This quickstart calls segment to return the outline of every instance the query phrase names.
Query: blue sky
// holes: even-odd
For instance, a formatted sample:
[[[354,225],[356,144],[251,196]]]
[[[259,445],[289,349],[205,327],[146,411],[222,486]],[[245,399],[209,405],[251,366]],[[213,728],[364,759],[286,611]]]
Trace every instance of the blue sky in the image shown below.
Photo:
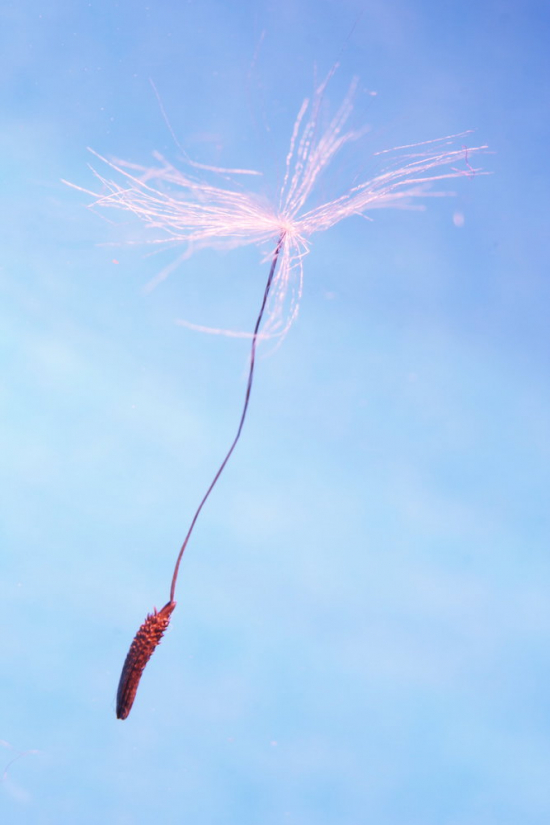
[[[549,447],[548,322],[548,8],[543,2],[356,2],[273,2],[39,3],[21,0],[3,5],[0,29],[2,189],[0,553],[3,675],[0,681],[0,769],[21,752],[33,750],[9,766],[0,786],[2,820],[17,825],[192,823],[196,825],[543,825],[550,817],[548,530]],[[263,347],[244,437],[197,526],[183,564],[172,627],[149,665],[129,720],[116,721],[113,698],[128,645],[147,612],[166,603],[174,558],[195,508],[233,436],[246,383],[247,341],[201,335],[177,325],[177,320],[248,330],[254,323],[267,272],[258,249],[198,252],[150,295],[142,288],[172,257],[119,242],[143,239],[144,228],[127,217],[109,224],[60,178],[91,186],[87,148],[147,165],[155,149],[177,163],[180,157],[151,87],[153,79],[180,144],[199,163],[261,169],[261,192],[275,192],[299,104],[338,59],[341,63],[326,96],[337,105],[354,76],[361,78],[353,121],[371,127],[323,180],[320,197],[375,169],[374,152],[475,128],[472,141],[491,146],[482,163],[492,175],[453,183],[456,197],[431,200],[425,212],[380,211],[373,223],[352,219],[313,239],[299,319],[278,349]]]

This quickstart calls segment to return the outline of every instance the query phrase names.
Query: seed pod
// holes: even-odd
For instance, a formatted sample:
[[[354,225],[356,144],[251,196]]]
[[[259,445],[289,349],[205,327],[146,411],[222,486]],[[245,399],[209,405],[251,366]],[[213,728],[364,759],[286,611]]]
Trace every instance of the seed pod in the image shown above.
[[[169,624],[172,613],[177,603],[173,601],[169,601],[158,613],[155,608],[153,613],[148,615],[135,636],[128,653],[123,667],[118,687],[116,713],[118,719],[125,719],[129,715],[134,701],[143,671]]]

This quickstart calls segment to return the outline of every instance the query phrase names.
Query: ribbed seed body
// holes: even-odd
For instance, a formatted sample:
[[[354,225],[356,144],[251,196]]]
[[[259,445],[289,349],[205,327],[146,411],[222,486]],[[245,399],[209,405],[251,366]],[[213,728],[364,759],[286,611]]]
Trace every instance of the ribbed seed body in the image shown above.
[[[118,719],[126,719],[132,707],[143,671],[169,624],[172,613],[176,605],[174,601],[170,601],[158,612],[154,610],[146,619],[139,629],[132,643],[123,666],[118,688],[116,714]]]

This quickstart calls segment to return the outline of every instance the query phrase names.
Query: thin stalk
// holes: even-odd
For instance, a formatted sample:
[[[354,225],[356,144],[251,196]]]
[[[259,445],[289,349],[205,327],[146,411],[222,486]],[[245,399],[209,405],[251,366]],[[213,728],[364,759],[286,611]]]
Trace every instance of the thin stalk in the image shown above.
[[[253,381],[255,363],[256,347],[259,329],[261,324],[276,268],[279,255],[285,236],[283,231],[278,241],[273,256],[261,306],[256,322],[252,338],[249,372],[247,386],[244,403],[236,435],[226,455],[201,501],[195,513],[186,536],[180,549],[176,562],[172,579],[170,593],[170,603],[173,603],[180,564],[185,550],[200,513],[230,458],[239,440],[245,420],[248,408]]]

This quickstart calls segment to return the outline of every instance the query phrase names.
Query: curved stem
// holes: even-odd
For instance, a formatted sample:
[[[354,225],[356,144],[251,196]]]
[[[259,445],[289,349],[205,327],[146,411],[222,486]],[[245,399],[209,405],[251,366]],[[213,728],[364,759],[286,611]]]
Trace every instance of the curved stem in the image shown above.
[[[201,511],[208,498],[224,469],[240,437],[246,416],[252,387],[254,371],[257,338],[273,279],[279,255],[284,239],[285,233],[283,232],[278,241],[274,253],[267,281],[261,306],[254,329],[252,340],[248,381],[243,408],[236,435],[225,457],[199,505],[193,518],[178,555],[173,574],[170,593],[170,603],[174,602],[175,590],[181,561],[188,542]]]

